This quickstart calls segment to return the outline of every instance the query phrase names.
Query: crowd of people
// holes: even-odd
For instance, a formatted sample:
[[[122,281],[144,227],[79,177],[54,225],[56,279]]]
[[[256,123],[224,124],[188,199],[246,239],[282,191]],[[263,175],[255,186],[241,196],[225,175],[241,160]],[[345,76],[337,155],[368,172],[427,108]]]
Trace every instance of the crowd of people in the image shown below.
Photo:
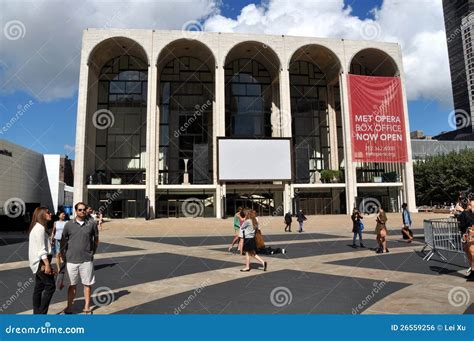
[[[35,277],[35,283],[33,295],[33,314],[47,314],[51,300],[57,288],[62,289],[64,285],[63,281],[66,270],[70,281],[68,289],[67,304],[63,312],[71,315],[74,300],[76,295],[76,287],[80,280],[84,288],[84,314],[92,314],[91,305],[91,288],[95,281],[93,260],[99,244],[99,232],[102,221],[101,215],[95,214],[93,208],[79,201],[74,207],[75,213],[73,219],[69,220],[64,211],[58,212],[55,220],[47,207],[39,207],[35,209],[29,229],[29,266]],[[256,211],[252,209],[239,207],[233,219],[234,236],[228,250],[232,251],[237,245],[237,252],[245,256],[244,266],[240,271],[245,272],[252,271],[250,262],[253,257],[261,264],[263,271],[267,271],[268,263],[259,254],[285,253],[285,249],[275,249],[265,246]],[[463,247],[470,266],[466,277],[467,281],[474,281],[474,272],[471,271],[474,266],[474,199],[463,205],[456,205],[456,216],[459,221],[459,228],[462,235]],[[375,221],[375,227],[377,246],[376,253],[388,253],[387,242],[387,216],[383,208],[379,208]],[[352,247],[357,248],[356,242],[358,237],[360,247],[365,248],[363,241],[364,219],[363,214],[354,207],[351,217],[353,238]],[[402,204],[402,225],[401,234],[404,240],[409,243],[413,241],[413,233],[411,229],[412,219],[406,203]],[[304,232],[304,223],[307,219],[302,210],[298,210],[296,217],[299,227],[298,232]],[[293,217],[290,211],[284,215],[285,232],[291,232],[291,226]],[[48,228],[54,220],[52,231]],[[54,256],[56,266],[52,265]]]
[[[63,312],[67,314],[71,314],[74,299],[76,295],[76,287],[80,279],[84,287],[84,298],[85,302],[83,312],[87,314],[93,314],[90,306],[91,296],[91,287],[95,282],[93,261],[99,242],[99,220],[92,215],[93,209],[81,202],[75,205],[75,214],[74,219],[66,221],[68,216],[62,211],[58,213],[58,220],[54,224],[50,234],[48,227],[53,220],[53,215],[47,207],[38,207],[34,211],[29,231],[29,262],[30,268],[35,277],[35,283],[33,295],[33,314],[47,314],[51,300],[57,288],[63,289],[64,272],[68,271],[69,283],[67,305]],[[57,266],[55,268],[52,263],[54,255]]]
[[[388,235],[387,222],[388,219],[383,207],[379,207],[379,210],[375,218],[375,229],[377,245],[376,253],[389,253],[389,249],[387,247],[387,239]],[[358,236],[360,248],[365,248],[363,241],[363,232],[365,227],[362,221],[363,219],[363,214],[358,209],[354,208],[351,217],[353,225],[352,231],[353,233],[353,237],[352,248],[357,248],[356,242]],[[402,226],[401,233],[402,237],[407,243],[411,243],[413,239],[413,233],[411,229],[412,222],[411,215],[407,208],[407,203],[402,203]]]
[[[258,250],[264,248],[263,238],[260,230],[256,211],[251,209],[245,209],[239,206],[233,220],[234,234],[232,242],[228,250],[231,252],[237,243],[237,250],[241,255],[245,255],[245,267],[239,271],[243,272],[247,272],[251,270],[250,261],[251,257],[257,259],[262,265],[263,271],[267,271],[267,262],[262,259],[258,254]]]

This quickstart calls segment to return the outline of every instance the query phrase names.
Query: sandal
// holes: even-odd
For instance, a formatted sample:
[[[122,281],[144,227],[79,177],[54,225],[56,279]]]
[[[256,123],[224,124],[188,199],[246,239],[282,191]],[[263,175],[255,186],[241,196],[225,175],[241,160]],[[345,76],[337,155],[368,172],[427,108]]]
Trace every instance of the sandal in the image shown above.
[[[83,312],[85,315],[92,315],[93,313],[93,311],[91,309],[87,310],[84,309]]]

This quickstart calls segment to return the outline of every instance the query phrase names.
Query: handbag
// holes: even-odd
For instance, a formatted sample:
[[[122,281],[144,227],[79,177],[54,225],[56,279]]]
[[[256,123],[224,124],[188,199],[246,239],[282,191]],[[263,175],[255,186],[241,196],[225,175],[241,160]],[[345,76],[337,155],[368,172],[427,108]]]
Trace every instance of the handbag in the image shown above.
[[[255,241],[257,249],[263,249],[265,246],[262,234],[260,230],[261,229],[257,229],[255,235]]]

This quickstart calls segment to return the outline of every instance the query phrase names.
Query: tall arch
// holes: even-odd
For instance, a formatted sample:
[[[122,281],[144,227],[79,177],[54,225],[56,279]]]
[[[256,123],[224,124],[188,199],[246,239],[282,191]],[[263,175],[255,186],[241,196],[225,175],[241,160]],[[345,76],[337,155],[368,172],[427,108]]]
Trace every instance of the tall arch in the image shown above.
[[[350,73],[360,75],[377,76],[394,77],[401,75],[397,64],[392,57],[382,50],[374,48],[367,48],[359,51],[352,56],[350,63]]]
[[[270,137],[274,135],[272,127],[272,116],[278,115],[280,106],[279,93],[279,74],[281,67],[281,63],[276,53],[269,47],[259,42],[247,41],[238,44],[231,48],[225,59],[225,116],[226,136],[254,138]]]
[[[89,72],[87,122],[88,128],[86,135],[88,148],[86,160],[87,180],[89,184],[110,185],[132,185],[145,186],[146,180],[147,159],[146,140],[147,131],[148,79],[149,60],[146,52],[140,44],[132,39],[123,37],[112,37],[101,42],[93,48],[88,58]],[[116,191],[118,190],[90,190],[88,200],[95,208],[99,207],[115,193],[114,204],[105,206],[104,215],[116,217],[130,217],[145,216],[145,190],[143,189]]]
[[[295,178],[295,184],[314,184],[328,181],[326,176],[330,170],[339,172],[339,176],[335,177],[338,182],[343,182],[344,172],[344,148],[342,128],[341,101],[339,82],[339,77],[342,66],[340,61],[334,53],[326,47],[315,44],[309,44],[299,48],[294,52],[289,61],[292,136],[294,152]],[[344,189],[338,188],[317,189],[313,188],[299,188],[295,196],[296,205],[309,214],[330,214],[344,212],[346,206]]]
[[[215,59],[211,50],[204,44],[196,40],[181,39],[169,43],[159,54],[157,61],[160,114],[159,149],[159,184],[180,184],[184,182],[186,167],[190,184],[211,184],[213,180],[213,118],[212,114],[215,94],[214,85]]]
[[[358,202],[355,203],[360,207],[364,207],[363,200],[368,198],[377,200],[384,209],[388,212],[396,212],[400,210],[402,194],[401,190],[402,185],[396,185],[408,180],[402,180],[406,165],[402,163],[382,162],[356,162],[356,180],[359,185],[357,191]],[[382,50],[374,48],[365,48],[355,53],[350,61],[350,74],[379,77],[400,77],[400,72],[399,67],[395,61],[389,54]],[[380,183],[379,186],[373,187],[373,182]],[[392,183],[392,186],[385,185],[385,183]],[[409,143],[407,148],[410,148]]]

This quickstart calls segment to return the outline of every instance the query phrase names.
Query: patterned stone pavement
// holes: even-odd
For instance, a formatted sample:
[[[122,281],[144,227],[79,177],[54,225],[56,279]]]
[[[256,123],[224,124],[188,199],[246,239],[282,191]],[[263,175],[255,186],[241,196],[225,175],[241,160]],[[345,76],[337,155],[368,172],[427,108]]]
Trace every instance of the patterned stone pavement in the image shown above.
[[[422,219],[441,217],[437,215],[414,214],[416,241],[410,244],[401,242],[399,214],[389,214],[389,254],[377,255],[372,249],[375,245],[371,216],[366,217],[365,249],[352,247],[350,220],[345,216],[310,216],[303,233],[284,233],[281,217],[259,218],[267,246],[286,248],[287,254],[263,255],[270,265],[265,273],[256,262],[250,272],[242,273],[244,257],[226,251],[232,236],[232,223],[230,219],[224,220],[192,218],[167,219],[148,221],[138,219],[107,222],[101,232],[101,246],[95,258],[96,280],[93,298],[95,314],[141,314],[148,313],[171,314],[295,313],[306,314],[424,314],[432,313],[460,314],[473,312],[474,284],[465,282],[463,275],[466,268],[463,257],[448,254],[448,264],[432,258],[430,262],[422,261],[423,236]],[[3,233],[0,240],[0,313],[15,314],[22,313],[30,314],[33,277],[28,267],[25,236]],[[61,313],[66,304],[66,289],[56,291],[50,309],[51,314]],[[83,300],[81,287],[74,308],[78,314],[82,311]]]

